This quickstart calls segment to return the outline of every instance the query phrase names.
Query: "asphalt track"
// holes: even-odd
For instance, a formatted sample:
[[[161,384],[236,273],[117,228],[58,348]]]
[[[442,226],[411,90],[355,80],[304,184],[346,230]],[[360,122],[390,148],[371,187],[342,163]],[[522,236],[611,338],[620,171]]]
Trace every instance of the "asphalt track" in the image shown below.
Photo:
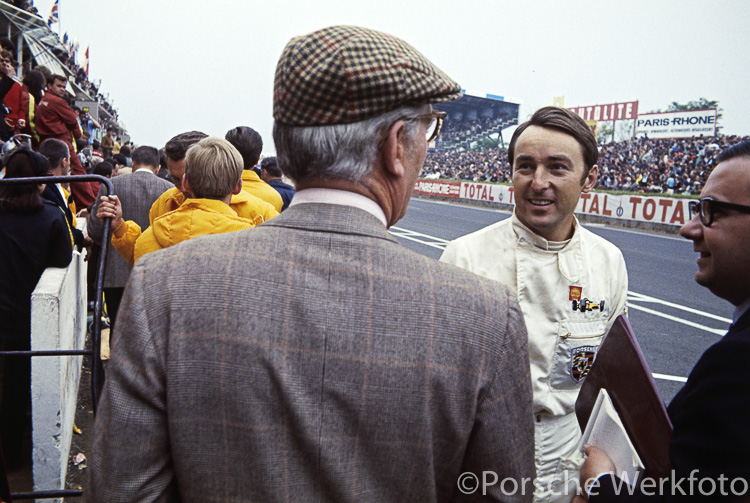
[[[694,282],[697,255],[692,249],[692,243],[678,236],[652,232],[590,224],[583,225],[622,249],[627,266],[629,279],[628,305],[629,318],[664,400],[668,403],[681,387],[700,356],[709,346],[720,340],[730,324],[733,307]],[[406,216],[390,230],[403,245],[420,253],[438,259],[448,241],[509,217],[510,212],[433,200],[412,198]]]

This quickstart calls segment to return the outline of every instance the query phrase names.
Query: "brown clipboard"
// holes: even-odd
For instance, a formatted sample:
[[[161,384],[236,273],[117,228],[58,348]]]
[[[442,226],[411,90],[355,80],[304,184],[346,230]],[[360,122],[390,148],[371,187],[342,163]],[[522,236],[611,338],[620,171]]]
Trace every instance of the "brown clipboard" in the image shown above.
[[[605,388],[609,394],[627,432],[645,467],[645,475],[654,478],[662,478],[670,475],[671,467],[669,456],[669,446],[672,435],[672,425],[662,398],[658,392],[655,382],[626,316],[618,316],[596,355],[595,361],[581,388],[575,406],[576,415],[582,432],[584,431],[600,389]]]

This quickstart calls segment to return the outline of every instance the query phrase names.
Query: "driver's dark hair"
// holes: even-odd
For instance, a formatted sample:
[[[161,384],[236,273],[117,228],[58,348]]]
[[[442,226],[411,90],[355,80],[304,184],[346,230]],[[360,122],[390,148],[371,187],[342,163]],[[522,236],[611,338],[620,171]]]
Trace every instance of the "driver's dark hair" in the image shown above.
[[[549,106],[537,110],[529,120],[518,127],[512,136],[508,149],[508,158],[512,170],[514,162],[514,150],[519,137],[530,125],[560,131],[573,137],[581,146],[585,169],[584,179],[598,160],[598,149],[595,136],[584,120],[577,114],[564,108]]]

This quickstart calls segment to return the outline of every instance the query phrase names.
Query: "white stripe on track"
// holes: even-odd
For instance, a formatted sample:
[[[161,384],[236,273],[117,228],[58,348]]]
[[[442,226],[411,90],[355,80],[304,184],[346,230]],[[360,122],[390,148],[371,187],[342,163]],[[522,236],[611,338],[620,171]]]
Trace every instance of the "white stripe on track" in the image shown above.
[[[687,382],[687,377],[682,377],[678,376],[668,375],[656,373],[651,373],[654,378],[654,379],[658,379],[679,382],[683,382],[681,383]]]
[[[695,314],[720,321],[729,324],[733,321],[727,318],[698,310],[652,297],[632,291],[628,291],[628,302],[636,302],[657,303],[666,306],[678,309]]]
[[[449,241],[444,239],[428,235],[398,227],[392,226],[389,230],[393,235],[439,249],[444,250]],[[431,240],[432,241],[428,241],[423,238]]]
[[[673,316],[640,306],[629,303],[627,304],[628,309],[634,309],[638,310],[673,321],[689,326],[703,330],[710,333],[722,336],[726,333],[726,329],[716,329],[709,327]]]

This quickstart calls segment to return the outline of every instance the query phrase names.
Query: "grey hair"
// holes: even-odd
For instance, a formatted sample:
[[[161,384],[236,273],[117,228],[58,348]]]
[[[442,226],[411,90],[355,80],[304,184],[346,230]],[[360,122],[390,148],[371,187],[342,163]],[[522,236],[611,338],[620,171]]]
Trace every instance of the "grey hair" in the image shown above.
[[[409,149],[413,147],[419,129],[417,118],[423,113],[424,105],[404,106],[367,120],[348,124],[304,127],[287,126],[274,122],[273,135],[276,148],[278,165],[284,174],[298,184],[306,179],[323,178],[341,179],[353,182],[360,182],[371,173],[376,157],[389,128],[398,120],[405,120],[406,127],[405,131]]]

